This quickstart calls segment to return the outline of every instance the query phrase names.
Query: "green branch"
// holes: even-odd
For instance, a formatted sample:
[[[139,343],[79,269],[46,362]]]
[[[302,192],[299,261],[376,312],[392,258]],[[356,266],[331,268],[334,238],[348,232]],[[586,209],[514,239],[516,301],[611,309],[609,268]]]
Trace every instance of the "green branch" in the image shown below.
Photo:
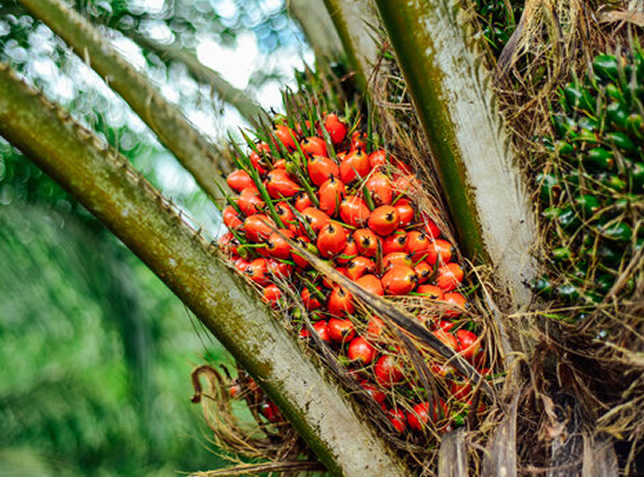
[[[511,148],[505,134],[502,119],[488,83],[490,79],[481,66],[482,57],[471,43],[474,35],[466,29],[458,2],[451,0],[416,0],[405,2],[389,0],[376,0],[381,16],[389,34],[417,113],[423,126],[461,243],[470,258],[489,262],[495,269],[499,283],[510,291],[515,305],[526,305],[532,296],[525,283],[534,276],[535,268],[531,250],[536,243],[536,223],[520,172],[515,164]]]
[[[209,85],[222,101],[236,108],[243,118],[247,120],[250,124],[258,128],[265,124],[270,124],[270,118],[261,106],[253,100],[244,92],[234,87],[217,72],[201,63],[195,55],[174,45],[164,45],[131,30],[118,30],[124,35],[136,43],[142,48],[156,54],[165,62],[177,62],[183,64],[193,79],[199,83]]]
[[[213,198],[222,197],[216,182],[227,191],[227,185],[221,178],[217,171],[218,159],[213,152],[214,148],[195,129],[175,106],[166,101],[145,77],[124,60],[78,12],[65,6],[57,0],[18,0],[34,17],[41,20],[58,35],[108,83],[108,85],[120,95],[155,133],[163,144],[170,149],[181,163],[194,177],[202,189]]]
[[[0,65],[0,134],[56,180],[122,240],[192,311],[255,378],[284,413],[318,457],[333,474],[351,476],[375,475],[404,476],[406,472],[384,443],[355,412],[343,392],[328,380],[288,333],[235,272],[222,263],[198,231],[191,229],[181,218],[181,214],[117,153],[71,119],[69,115],[18,79],[6,65]]]
[[[367,84],[371,77],[379,58],[379,48],[375,40],[376,31],[374,30],[380,23],[376,11],[371,2],[366,2],[358,0],[323,0],[326,6],[341,40],[349,62],[356,74],[357,84],[363,92],[367,92]]]

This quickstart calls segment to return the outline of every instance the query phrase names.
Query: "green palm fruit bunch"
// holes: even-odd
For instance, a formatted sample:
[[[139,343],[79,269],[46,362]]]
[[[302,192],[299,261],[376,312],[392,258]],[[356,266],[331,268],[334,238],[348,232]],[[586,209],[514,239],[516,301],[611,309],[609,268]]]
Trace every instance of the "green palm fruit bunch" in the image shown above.
[[[536,176],[542,207],[542,215],[549,226],[551,275],[540,277],[534,285],[537,292],[544,296],[572,304],[586,303],[590,305],[602,301],[644,243],[644,228],[641,218],[644,205],[644,54],[638,46],[628,55],[601,54],[594,58],[592,69],[584,80],[575,80],[561,90],[557,111],[552,113],[553,136],[545,139],[545,147],[551,151],[552,160],[547,162],[545,170]],[[635,281],[632,272],[621,289],[622,296],[630,295]],[[583,313],[579,313],[576,319],[583,318]]]
[[[523,10],[524,0],[475,0],[475,7],[482,29],[485,40],[489,44],[494,56],[498,58],[507,42],[514,31]]]

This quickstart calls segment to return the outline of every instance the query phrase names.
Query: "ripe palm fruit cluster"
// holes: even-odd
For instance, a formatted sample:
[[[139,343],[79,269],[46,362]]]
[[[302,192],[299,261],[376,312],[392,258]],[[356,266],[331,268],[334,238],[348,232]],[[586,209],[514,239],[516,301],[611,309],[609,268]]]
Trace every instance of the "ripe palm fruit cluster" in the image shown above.
[[[258,287],[264,300],[287,317],[301,338],[328,349],[382,409],[395,431],[424,433],[428,425],[444,429],[460,420],[468,411],[472,388],[450,365],[428,352],[425,357],[428,368],[444,381],[438,395],[429,399],[405,359],[405,351],[380,317],[374,315],[365,304],[354,299],[350,291],[321,274],[293,247],[294,243],[328,262],[334,269],[374,295],[400,301],[404,298],[414,303],[406,307],[441,340],[481,370],[487,365],[476,326],[467,316],[465,296],[459,291],[464,275],[463,269],[458,263],[453,245],[443,237],[435,221],[420,208],[416,198],[419,185],[409,166],[381,149],[370,150],[370,139],[355,127],[351,130],[336,114],[326,114],[317,121],[285,117],[269,131],[258,133],[256,142],[247,137],[249,151],[235,150],[239,168],[227,176],[227,182],[236,195],[228,198],[228,205],[222,212],[223,220],[229,231],[218,241],[235,268]],[[278,414],[271,409],[269,420],[281,419]]]
[[[641,221],[641,213],[644,203],[644,57],[640,49],[635,49],[630,56],[600,55],[593,60],[593,75],[569,84],[561,92],[560,111],[552,117],[554,136],[546,139],[546,145],[556,158],[553,167],[537,176],[544,216],[551,224],[553,240],[551,258],[556,274],[565,278],[556,282],[548,276],[541,277],[535,284],[535,288],[544,295],[570,303],[583,299],[591,304],[601,301],[643,245],[644,231]],[[632,293],[633,281],[632,277],[622,288],[627,294]]]

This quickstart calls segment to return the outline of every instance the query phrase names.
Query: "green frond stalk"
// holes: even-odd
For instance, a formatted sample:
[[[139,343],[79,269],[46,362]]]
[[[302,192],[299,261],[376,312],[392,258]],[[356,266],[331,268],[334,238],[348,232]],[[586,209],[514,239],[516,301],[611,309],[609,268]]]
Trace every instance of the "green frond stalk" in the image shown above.
[[[123,158],[70,118],[69,114],[18,79],[6,65],[0,65],[0,134],[56,180],[98,218],[138,256],[179,298],[253,376],[280,408],[327,469],[334,475],[361,476],[366,474],[396,476],[407,475],[406,470],[388,450],[386,445],[356,412],[338,386],[326,378],[320,368],[308,356],[236,273],[221,262],[201,235],[186,224],[170,202],[159,193]]]
[[[356,75],[356,83],[363,92],[367,92],[367,84],[379,59],[379,49],[376,39],[376,28],[380,23],[376,11],[371,2],[367,2],[356,0],[323,0],[342,42],[349,63]]]
[[[153,52],[166,62],[175,62],[183,64],[193,79],[199,83],[210,86],[220,99],[238,110],[241,116],[257,129],[264,124],[270,124],[271,120],[266,111],[245,92],[236,88],[227,81],[216,71],[208,67],[199,61],[195,54],[174,45],[165,45],[132,31],[126,30],[118,30],[124,35],[139,45],[143,49]]]
[[[341,41],[330,17],[322,0],[290,0],[287,4],[289,11],[299,24],[313,49],[318,60],[323,59],[330,61],[337,61],[344,55]]]
[[[158,137],[165,146],[172,151],[181,164],[192,174],[199,185],[211,198],[220,198],[221,194],[216,182],[226,191],[227,185],[221,178],[218,172],[218,159],[214,153],[214,147],[205,140],[176,107],[165,100],[157,89],[152,86],[145,76],[136,70],[116,52],[92,25],[74,10],[65,6],[59,0],[20,0],[21,4],[35,17],[41,20],[59,36],[107,82],[109,86],[123,98]]]
[[[379,11],[389,34],[417,113],[424,129],[462,246],[471,259],[489,262],[496,270],[499,283],[510,291],[515,305],[525,305],[532,295],[524,283],[533,278],[535,266],[531,251],[536,241],[536,223],[520,172],[514,162],[513,154],[504,132],[504,125],[488,83],[490,79],[481,66],[482,56],[471,43],[472,33],[467,31],[459,3],[452,0],[416,0],[402,3],[390,0],[376,0]]]

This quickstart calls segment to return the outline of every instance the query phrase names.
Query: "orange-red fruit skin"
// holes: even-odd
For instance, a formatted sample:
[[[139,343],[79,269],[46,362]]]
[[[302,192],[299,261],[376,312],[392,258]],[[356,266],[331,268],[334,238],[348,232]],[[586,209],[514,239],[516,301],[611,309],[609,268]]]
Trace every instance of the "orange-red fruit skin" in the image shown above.
[[[379,240],[377,236],[369,229],[357,229],[353,234],[354,241],[355,241],[358,253],[366,257],[372,257],[376,255],[378,248],[378,244]]]
[[[285,198],[289,198],[297,194],[301,189],[298,183],[297,183],[291,179],[288,173],[285,169],[274,169],[268,173],[267,177],[266,186],[267,191],[270,197],[274,199]]]
[[[229,187],[237,192],[240,192],[244,189],[248,187],[255,187],[255,184],[253,180],[247,172],[241,169],[239,169],[230,173],[227,177],[227,183]]]
[[[444,316],[448,318],[457,318],[463,313],[462,309],[466,307],[467,302],[465,297],[461,294],[457,292],[444,293],[443,298],[439,298],[446,303],[453,306],[444,312]]]
[[[326,145],[324,139],[318,137],[312,136],[314,137],[308,137],[301,141],[300,146],[304,154],[310,157],[311,156],[319,155],[320,156],[327,156],[327,152]]]
[[[347,290],[341,287],[335,287],[329,296],[327,304],[327,310],[331,315],[340,317],[346,314],[350,315],[355,312],[355,308],[353,304],[353,297]]]
[[[393,192],[391,182],[387,176],[380,172],[372,173],[365,183],[365,187],[369,192],[375,204],[380,206],[383,205],[390,205],[393,199]]]
[[[368,206],[362,198],[355,196],[346,196],[340,205],[340,216],[343,222],[353,227],[361,227],[367,223],[370,213]]]
[[[377,383],[384,388],[389,388],[401,382],[403,378],[403,373],[396,359],[391,355],[382,355],[377,361],[374,368],[374,371]]]
[[[360,286],[369,292],[379,296],[384,296],[384,291],[381,280],[376,277],[376,275],[368,274],[364,275],[357,280],[356,279],[356,284]]]
[[[325,258],[332,258],[343,251],[347,242],[347,234],[344,227],[336,223],[329,222],[321,228],[317,238],[316,244],[321,256]]]
[[[330,158],[322,156],[313,156],[308,162],[307,168],[309,175],[309,177],[314,184],[319,187],[332,177],[338,178],[340,174],[338,165]]]
[[[335,217],[339,212],[340,205],[346,192],[346,188],[343,182],[339,179],[332,177],[323,183],[320,187],[318,192],[319,206],[320,209],[331,217]]]
[[[457,288],[462,282],[464,275],[463,269],[457,263],[449,263],[438,268],[438,275],[436,279],[436,284],[445,292],[449,292]]]
[[[363,337],[359,336],[353,339],[349,344],[347,352],[348,358],[353,362],[358,362],[362,365],[365,366],[369,364],[373,361],[376,352],[372,345]]]
[[[362,276],[367,273],[375,271],[376,265],[374,261],[364,256],[357,256],[350,261],[347,266],[347,277],[354,281],[358,280]]]
[[[382,279],[383,288],[388,295],[407,295],[413,290],[416,284],[416,275],[412,267],[404,265],[396,265],[386,272]]]
[[[261,211],[265,205],[265,203],[262,199],[257,189],[254,186],[243,189],[240,195],[237,199],[237,204],[240,210],[246,215],[251,215],[257,213]]]
[[[369,228],[379,235],[382,236],[386,236],[395,231],[399,223],[399,216],[397,211],[393,206],[385,205],[376,208],[370,214],[368,222]]]
[[[367,154],[362,149],[358,149],[348,153],[340,164],[340,178],[346,185],[358,178],[363,179],[369,174],[371,168]]]
[[[247,238],[254,242],[259,242],[267,239],[272,234],[275,224],[271,218],[263,214],[255,214],[247,217],[243,224],[243,230],[245,231]]]
[[[330,113],[325,116],[324,121],[324,126],[328,133],[331,139],[332,144],[336,146],[342,143],[346,137],[348,129],[347,125],[339,119],[337,115],[333,113]]]
[[[391,234],[383,239],[383,254],[386,255],[395,252],[404,252],[406,248],[407,240],[407,232],[401,229],[397,229]]]
[[[414,219],[415,211],[413,207],[409,201],[405,199],[399,199],[394,205],[399,215],[399,227],[404,228],[411,224]]]
[[[348,342],[354,338],[355,334],[355,330],[352,322],[348,319],[331,318],[328,322],[328,330],[330,339],[337,343]]]

